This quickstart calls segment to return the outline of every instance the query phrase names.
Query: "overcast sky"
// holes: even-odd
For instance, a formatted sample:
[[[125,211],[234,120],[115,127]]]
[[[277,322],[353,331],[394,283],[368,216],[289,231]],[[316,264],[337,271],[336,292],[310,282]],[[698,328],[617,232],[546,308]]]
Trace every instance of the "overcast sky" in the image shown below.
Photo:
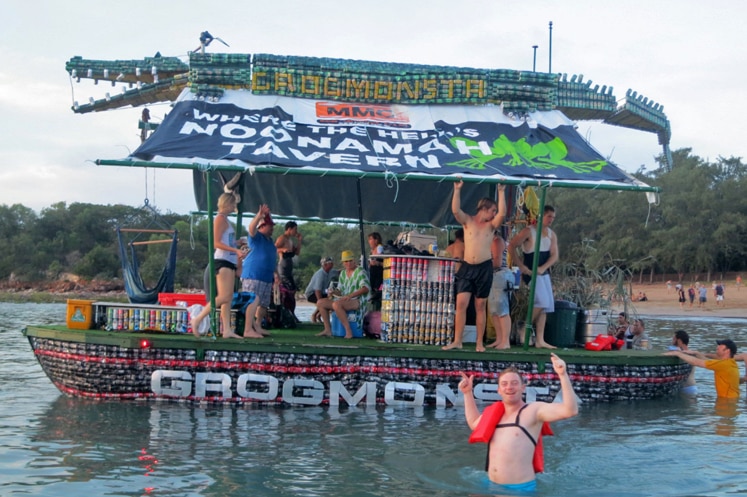
[[[84,102],[113,89],[70,80],[64,63],[76,54],[88,59],[138,59],[156,54],[186,58],[199,44],[199,33],[206,30],[228,42],[230,48],[215,42],[208,49],[233,53],[264,53],[487,68],[532,70],[533,45],[537,45],[537,71],[548,71],[549,39],[548,22],[552,21],[552,71],[558,73],[582,74],[596,84],[612,86],[618,99],[630,88],[662,105],[672,127],[672,150],[687,147],[706,160],[714,161],[720,156],[746,158],[747,146],[741,115],[747,114],[745,18],[747,3],[742,0],[725,1],[663,0],[630,1],[587,0],[509,2],[498,0],[432,0],[322,1],[302,0],[182,1],[2,0],[0,7],[0,108],[4,117],[0,142],[0,205],[22,204],[37,211],[58,202],[142,205],[145,199],[160,209],[185,214],[195,209],[189,172],[94,166],[93,159],[122,159],[139,144],[137,124],[141,108],[77,115],[70,110],[73,100]],[[604,155],[628,171],[657,168],[654,159],[662,151],[655,134],[580,122],[579,130]],[[149,106],[154,120],[160,120],[169,108],[164,105]]]

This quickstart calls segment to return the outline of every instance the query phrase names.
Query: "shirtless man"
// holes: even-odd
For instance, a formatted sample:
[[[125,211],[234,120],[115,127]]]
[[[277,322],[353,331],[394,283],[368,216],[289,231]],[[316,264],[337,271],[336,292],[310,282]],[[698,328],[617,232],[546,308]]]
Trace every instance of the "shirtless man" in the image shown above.
[[[544,332],[546,321],[546,314],[554,312],[554,298],[549,270],[559,260],[557,237],[550,227],[555,219],[555,209],[547,204],[544,208],[539,258],[537,268],[537,281],[535,287],[534,301],[532,319],[534,326],[537,348],[547,348],[554,349],[555,347],[545,342],[544,337]],[[535,245],[536,226],[527,226],[511,239],[508,249],[513,261],[520,269],[525,283],[529,284],[531,279]]]
[[[454,217],[464,228],[464,254],[462,263],[455,276],[456,299],[455,332],[453,341],[441,349],[446,350],[462,347],[463,334],[466,321],[466,313],[472,295],[475,294],[476,326],[477,330],[476,343],[476,351],[481,352],[486,351],[483,342],[486,324],[486,304],[492,282],[492,261],[491,246],[494,231],[503,224],[506,214],[505,185],[498,185],[499,198],[498,205],[490,198],[483,198],[478,202],[476,215],[471,216],[462,211],[460,193],[464,183],[461,179],[454,184],[451,208]]]
[[[669,348],[669,350],[682,351],[688,354],[697,354],[697,352],[689,348],[689,334],[683,330],[677,330],[674,334],[672,340],[672,344]],[[688,395],[693,395],[697,394],[697,387],[695,377],[695,367],[693,367],[684,384],[680,390],[680,393]]]
[[[534,402],[527,404],[523,399],[526,387],[523,377],[513,368],[506,369],[499,375],[498,388],[505,411],[495,428],[489,441],[488,456],[488,477],[493,482],[515,491],[532,491],[536,487],[535,470],[533,464],[535,446],[544,424],[573,417],[578,413],[577,399],[567,372],[565,362],[552,352],[551,359],[554,370],[560,380],[562,402]],[[459,389],[464,395],[465,418],[470,429],[475,430],[480,423],[482,416],[477,408],[473,393],[473,377],[461,372],[462,378],[459,384]]]

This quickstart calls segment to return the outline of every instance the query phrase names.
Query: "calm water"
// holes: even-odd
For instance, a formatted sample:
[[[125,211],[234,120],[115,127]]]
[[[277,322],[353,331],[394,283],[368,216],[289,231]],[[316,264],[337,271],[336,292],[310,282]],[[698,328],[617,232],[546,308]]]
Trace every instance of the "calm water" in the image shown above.
[[[68,399],[57,391],[42,372],[21,332],[25,323],[60,323],[66,318],[64,304],[0,304],[0,495],[44,496],[314,496],[468,496],[491,495],[481,484],[486,446],[467,445],[468,431],[460,408],[287,408],[208,408],[169,404],[107,403]],[[733,406],[716,405],[711,373],[699,369],[697,377],[701,393],[696,397],[604,405],[583,405],[577,418],[554,424],[556,436],[545,439],[546,473],[539,475],[538,496],[717,496],[747,493],[747,399]],[[741,332],[746,320],[703,321],[652,319],[647,321],[654,347],[665,348],[673,330],[682,327],[692,334],[695,348],[712,349],[716,337],[729,336],[746,348]]]

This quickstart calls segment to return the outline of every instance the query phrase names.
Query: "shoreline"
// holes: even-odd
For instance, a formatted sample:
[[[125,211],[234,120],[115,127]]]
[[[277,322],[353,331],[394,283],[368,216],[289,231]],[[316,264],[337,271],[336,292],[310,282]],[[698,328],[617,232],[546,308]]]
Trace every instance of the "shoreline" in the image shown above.
[[[650,285],[635,285],[633,291],[635,295],[640,291],[645,293],[649,300],[643,302],[631,302],[631,314],[636,315],[654,317],[732,319],[747,319],[747,289],[738,289],[733,285],[726,287],[724,306],[716,306],[715,300],[710,289],[705,307],[698,307],[697,298],[691,309],[686,302],[684,309],[680,308],[676,291],[667,289],[665,283]],[[127,297],[125,293],[116,291],[100,292],[58,292],[26,289],[19,291],[0,291],[0,302],[9,303],[66,303],[68,299],[83,300],[104,300],[118,302],[127,302]],[[297,306],[314,307],[302,297],[297,300]],[[619,307],[615,306],[613,312],[619,312]]]

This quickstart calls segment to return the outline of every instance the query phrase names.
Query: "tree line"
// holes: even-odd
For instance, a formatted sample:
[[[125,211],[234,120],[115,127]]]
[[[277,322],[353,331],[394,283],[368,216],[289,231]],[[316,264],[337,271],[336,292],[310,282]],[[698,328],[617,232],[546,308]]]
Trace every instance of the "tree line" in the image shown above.
[[[653,203],[647,201],[646,194],[582,189],[550,188],[546,202],[556,208],[557,218],[553,227],[559,238],[561,258],[592,268],[622,267],[634,274],[678,273],[680,281],[697,274],[713,275],[745,270],[747,262],[747,168],[740,158],[718,158],[713,163],[691,154],[690,148],[674,150],[672,168],[664,167],[662,157],[656,157],[657,168],[648,172],[643,166],[633,176],[662,190]],[[20,204],[0,205],[0,280],[32,282],[55,280],[65,273],[72,273],[84,278],[110,280],[122,277],[115,228],[169,227],[178,230],[176,285],[182,288],[201,288],[203,272],[208,260],[208,222],[205,216],[155,212],[152,208],[60,202],[37,212]],[[337,261],[342,250],[362,251],[358,226],[307,221],[298,227],[304,236],[303,249],[296,265],[296,276],[302,289],[319,266],[320,256],[331,256]],[[156,281],[164,266],[168,247],[167,242],[137,245],[136,251],[142,276],[146,283]],[[394,239],[403,228],[399,226],[365,226],[365,235],[377,230],[385,241]],[[437,237],[439,248],[447,245],[450,232],[441,229],[422,230]],[[139,236],[139,240],[163,239],[166,235],[127,233],[127,237]],[[282,234],[283,222],[277,222],[274,238]],[[253,213],[245,213],[243,220],[244,231]],[[466,212],[473,212],[475,206],[462,206]]]

